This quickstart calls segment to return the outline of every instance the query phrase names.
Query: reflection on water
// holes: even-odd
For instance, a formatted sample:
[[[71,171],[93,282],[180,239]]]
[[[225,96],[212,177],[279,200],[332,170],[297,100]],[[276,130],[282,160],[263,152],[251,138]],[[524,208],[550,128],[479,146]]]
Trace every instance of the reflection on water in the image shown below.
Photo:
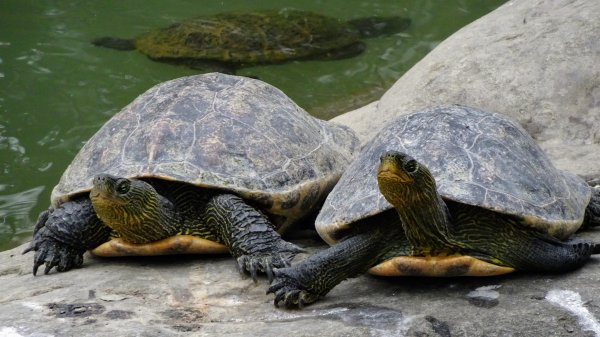
[[[8,195],[0,194],[0,250],[5,249],[20,243],[23,238],[30,235],[30,228],[17,226],[23,223],[29,223],[32,210],[36,204],[40,193],[44,190],[44,186],[39,186],[28,190],[18,193]],[[6,189],[6,185],[0,185],[0,193]]]
[[[376,1],[354,0],[268,0],[253,2],[244,0],[210,1],[175,0],[167,2],[155,0],[104,1],[2,0],[0,4],[0,20],[2,27],[0,38],[0,181],[2,200],[0,204],[0,233],[1,250],[13,246],[26,237],[39,213],[48,207],[50,191],[83,143],[108,119],[137,96],[155,84],[178,77],[196,74],[197,70],[155,62],[138,52],[121,52],[92,46],[91,39],[107,35],[127,38],[197,16],[233,11],[291,8],[310,11],[345,20],[362,17],[396,15],[412,19],[407,31],[385,37],[365,39],[366,50],[356,57],[333,61],[310,61],[250,67],[240,70],[238,74],[255,76],[281,89],[301,106],[314,115],[327,119],[376,99],[408,69],[442,40],[456,30],[500,5],[504,0],[380,0]]]

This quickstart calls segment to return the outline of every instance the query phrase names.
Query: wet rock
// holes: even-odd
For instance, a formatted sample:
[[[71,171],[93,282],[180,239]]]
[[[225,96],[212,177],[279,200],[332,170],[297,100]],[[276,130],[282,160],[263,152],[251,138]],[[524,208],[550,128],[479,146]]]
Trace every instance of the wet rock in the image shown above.
[[[600,177],[600,104],[600,50],[597,43],[600,32],[600,2],[583,0],[534,0],[530,1],[509,1],[501,7],[460,30],[441,43],[403,76],[375,103],[332,119],[354,129],[364,141],[370,139],[381,127],[396,116],[428,106],[454,103],[468,105],[505,114],[517,121],[531,134],[559,167],[590,178]]]

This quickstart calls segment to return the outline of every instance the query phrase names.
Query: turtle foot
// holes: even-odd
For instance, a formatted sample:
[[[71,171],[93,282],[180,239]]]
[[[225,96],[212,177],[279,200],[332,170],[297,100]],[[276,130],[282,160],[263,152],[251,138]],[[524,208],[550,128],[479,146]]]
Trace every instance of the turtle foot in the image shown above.
[[[289,267],[291,262],[295,255],[303,251],[300,247],[285,241],[281,241],[273,251],[256,252],[251,254],[244,254],[237,257],[238,267],[240,271],[249,273],[255,283],[256,282],[258,272],[265,273],[270,283],[273,278],[273,269],[278,268]]]
[[[296,308],[301,308],[318,300],[320,296],[307,289],[302,283],[298,274],[297,269],[293,268],[274,269],[274,279],[266,294],[272,293],[275,295],[274,304],[277,307],[283,304],[283,306],[289,309]]]
[[[83,262],[83,254],[86,250],[76,249],[52,238],[49,234],[47,228],[40,228],[35,234],[33,240],[28,248],[26,248],[23,254],[27,253],[31,251],[35,251],[33,267],[33,275],[36,275],[39,267],[45,264],[44,274],[48,274],[53,268],[60,272],[67,271],[81,266]]]
[[[81,266],[83,262],[83,254],[87,248],[95,247],[100,243],[106,241],[111,229],[103,225],[96,217],[89,199],[85,198],[67,202],[55,209],[50,209],[41,213],[34,228],[33,240],[23,253],[35,252],[33,268],[34,276],[40,266],[45,265],[45,274],[49,273],[53,268],[60,272],[69,270]]]

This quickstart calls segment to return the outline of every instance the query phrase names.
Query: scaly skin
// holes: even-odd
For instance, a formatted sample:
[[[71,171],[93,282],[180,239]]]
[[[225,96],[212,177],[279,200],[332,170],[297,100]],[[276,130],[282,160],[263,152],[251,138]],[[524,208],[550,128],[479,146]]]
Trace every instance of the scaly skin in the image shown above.
[[[236,259],[241,270],[249,272],[255,281],[258,272],[264,272],[271,279],[273,268],[289,266],[289,261],[302,249],[281,239],[266,216],[245,203],[243,199],[233,195],[206,191],[180,183],[155,180],[151,184],[140,180],[121,178],[100,174],[94,180],[94,186],[89,197],[82,196],[42,213],[37,223],[32,243],[24,252],[35,251],[33,271],[35,275],[39,267],[45,264],[45,274],[55,267],[59,271],[65,271],[81,266],[84,252],[110,240],[111,236],[118,236],[127,242],[144,244],[179,234],[193,235],[225,244]]]
[[[392,255],[400,253],[408,254],[410,249],[398,222],[391,221],[388,225],[384,223],[370,231],[352,233],[333,246],[312,255],[298,264],[291,267],[274,270],[274,281],[267,292],[275,295],[274,303],[278,308],[282,303],[284,307],[292,308],[296,307],[301,308],[308,304],[312,303],[323,297],[338,284],[346,279],[354,277],[364,273],[370,268],[383,261]]]
[[[273,275],[272,269],[289,266],[292,258],[302,250],[293,244],[283,240],[266,217],[261,213],[245,203],[243,199],[234,195],[222,194],[214,197],[209,201],[202,220],[211,228],[220,241],[226,245],[237,262],[240,271],[248,271],[254,281],[258,272],[265,273],[271,282]]]
[[[383,195],[396,209],[401,225],[392,226],[384,219],[377,219],[370,225],[355,224],[356,231],[347,235],[337,244],[308,258],[293,267],[275,270],[275,279],[268,291],[275,294],[275,306],[282,304],[288,307],[300,307],[318,300],[344,279],[358,275],[386,259],[395,256],[435,256],[441,254],[457,254],[471,256],[490,263],[522,270],[544,272],[565,272],[579,267],[586,263],[591,255],[600,253],[600,245],[590,242],[577,240],[561,241],[548,235],[527,228],[516,219],[488,210],[452,202],[446,204],[437,193],[435,181],[425,166],[405,154],[390,152],[382,155],[378,175],[378,184]],[[592,200],[589,218],[593,220],[594,210],[598,208],[598,193]]]
[[[97,217],[94,212],[89,198],[78,198],[72,201],[65,203],[55,209],[50,209],[41,213],[35,226],[32,243],[24,252],[35,251],[33,269],[33,274],[36,275],[39,267],[45,264],[44,274],[48,274],[54,266],[60,272],[80,267],[83,262],[83,254],[86,250],[96,247],[110,238],[111,229],[103,224]]]
[[[583,227],[591,227],[600,226],[600,188],[592,188],[592,195],[589,203],[586,209],[585,217]]]

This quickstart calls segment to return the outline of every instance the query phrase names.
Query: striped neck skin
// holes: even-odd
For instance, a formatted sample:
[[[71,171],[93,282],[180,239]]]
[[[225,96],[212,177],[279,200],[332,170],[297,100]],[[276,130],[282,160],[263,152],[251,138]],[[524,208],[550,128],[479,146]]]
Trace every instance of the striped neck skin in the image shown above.
[[[94,185],[90,193],[90,198],[95,211],[99,219],[105,224],[113,229],[123,240],[133,243],[146,243],[162,239],[176,234],[172,225],[175,221],[175,212],[171,203],[159,195],[155,189],[149,184],[140,180],[121,178],[105,175],[99,175],[94,178]]]
[[[382,156],[377,176],[379,189],[388,202],[393,205],[399,216],[406,235],[413,248],[415,255],[437,255],[441,253],[450,253],[457,248],[450,236],[450,221],[446,206],[437,192],[435,180],[427,168],[409,156],[398,152],[388,152]]]

